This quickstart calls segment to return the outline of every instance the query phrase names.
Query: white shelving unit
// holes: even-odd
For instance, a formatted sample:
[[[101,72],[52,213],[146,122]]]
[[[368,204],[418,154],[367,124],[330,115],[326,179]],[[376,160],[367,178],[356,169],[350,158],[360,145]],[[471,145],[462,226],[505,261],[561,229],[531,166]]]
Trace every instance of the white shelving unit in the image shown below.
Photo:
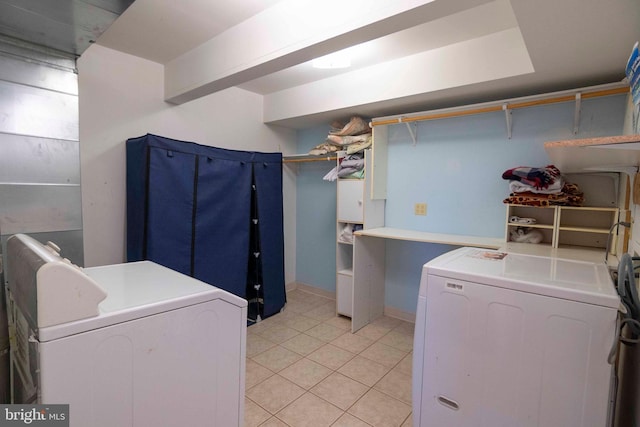
[[[619,209],[610,207],[584,207],[554,206],[540,207],[520,205],[507,205],[505,241],[510,242],[510,232],[517,227],[524,227],[531,228],[541,231],[543,235],[543,241],[538,245],[545,245],[554,248],[581,247],[605,250],[610,228],[619,219]],[[536,224],[527,224],[513,223],[508,220],[513,216],[524,218],[532,218],[536,219]],[[615,242],[609,242],[612,250],[616,247]]]
[[[337,217],[336,280],[336,313],[352,317],[353,261],[353,228],[358,225],[363,226],[364,221],[363,202],[364,180],[358,179],[338,179],[337,186]],[[345,229],[349,229],[350,239],[345,239],[343,234]]]
[[[354,256],[353,233],[350,240],[344,240],[342,235],[345,228],[353,229],[357,225],[364,229],[383,226],[384,220],[384,200],[371,200],[369,190],[371,183],[369,169],[371,162],[370,150],[365,150],[365,179],[337,179],[337,210],[336,217],[337,221],[336,254],[336,309],[338,314],[350,317],[353,315],[353,260]]]

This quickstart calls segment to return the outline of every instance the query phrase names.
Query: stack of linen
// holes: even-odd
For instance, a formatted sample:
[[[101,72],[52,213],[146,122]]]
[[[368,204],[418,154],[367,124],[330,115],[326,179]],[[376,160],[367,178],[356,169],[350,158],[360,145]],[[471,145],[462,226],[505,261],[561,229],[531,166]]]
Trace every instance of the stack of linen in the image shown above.
[[[509,204],[515,204],[531,206],[553,206],[557,205],[566,206],[582,206],[584,202],[584,196],[576,184],[565,182],[559,169],[552,165],[548,165],[544,168],[526,167],[522,166],[507,170],[502,174],[502,178],[509,181],[510,196],[502,202]]]
[[[323,155],[338,151],[345,151],[349,154],[360,152],[371,145],[372,141],[372,132],[367,121],[360,117],[354,115],[346,125],[341,125],[343,124],[335,121],[332,125],[332,129],[324,142],[318,145],[311,150],[308,154],[315,155]]]
[[[334,181],[338,178],[357,179],[364,179],[364,154],[362,151],[357,153],[348,155],[338,161],[340,163],[322,178],[326,181]]]

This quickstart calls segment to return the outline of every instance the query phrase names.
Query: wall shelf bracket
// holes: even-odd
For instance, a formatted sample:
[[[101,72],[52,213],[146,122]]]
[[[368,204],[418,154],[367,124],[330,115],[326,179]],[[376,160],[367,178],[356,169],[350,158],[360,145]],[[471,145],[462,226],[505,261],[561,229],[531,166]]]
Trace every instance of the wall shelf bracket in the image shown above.
[[[413,123],[405,122],[404,122],[411,137],[413,143],[413,147],[417,145],[417,122],[411,122]],[[398,123],[403,123],[402,118],[398,118]]]
[[[574,123],[573,134],[577,134],[579,130],[579,126],[581,113],[581,93],[579,92],[575,94],[575,99],[576,105],[575,103],[574,119]]]
[[[506,124],[508,140],[512,138],[512,111],[507,103],[502,104],[502,108],[505,113]]]

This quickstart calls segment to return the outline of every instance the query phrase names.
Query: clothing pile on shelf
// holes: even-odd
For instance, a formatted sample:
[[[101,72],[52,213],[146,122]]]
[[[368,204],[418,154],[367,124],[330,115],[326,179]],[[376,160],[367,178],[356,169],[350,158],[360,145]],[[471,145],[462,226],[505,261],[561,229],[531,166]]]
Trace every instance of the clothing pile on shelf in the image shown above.
[[[334,181],[338,178],[364,179],[364,152],[359,152],[339,159],[339,164],[322,178],[326,181]]]
[[[363,229],[363,224],[359,224],[345,223],[340,232],[338,238],[338,243],[344,243],[353,244],[353,233]]]
[[[502,201],[507,204],[515,204],[531,206],[582,206],[584,202],[584,196],[582,192],[576,184],[565,182],[559,169],[552,165],[548,165],[544,168],[526,167],[517,167],[506,171],[502,174],[502,178],[509,181],[510,196]]]
[[[339,159],[338,165],[323,177],[325,181],[334,181],[339,178],[347,178],[362,179],[364,176],[364,150],[372,145],[372,135],[371,130],[367,121],[360,117],[354,115],[346,125],[338,122],[331,123],[332,129],[324,142],[311,150],[308,154],[315,155],[323,155],[339,151],[346,152],[346,156]]]
[[[312,149],[309,153],[311,155],[324,155],[338,151],[346,151],[349,155],[363,150],[371,145],[372,141],[372,136],[371,129],[367,121],[360,117],[354,115],[346,125],[339,122],[332,123],[332,128],[325,141]]]

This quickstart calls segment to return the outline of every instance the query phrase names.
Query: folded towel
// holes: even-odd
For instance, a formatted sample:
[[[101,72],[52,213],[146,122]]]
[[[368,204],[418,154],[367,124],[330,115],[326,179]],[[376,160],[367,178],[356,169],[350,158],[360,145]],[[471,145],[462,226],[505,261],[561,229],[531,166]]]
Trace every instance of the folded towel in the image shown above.
[[[546,188],[539,189],[533,186],[526,184],[522,182],[513,180],[509,181],[509,189],[510,193],[519,193],[528,192],[542,194],[557,194],[561,192],[565,181],[561,178],[556,180]]]
[[[512,216],[508,219],[510,223],[527,224],[534,224],[538,221],[534,218],[524,218],[516,216]]]
[[[537,189],[546,189],[557,180],[561,179],[561,172],[553,165],[548,165],[544,168],[524,167],[522,166],[507,170],[502,174],[502,178],[508,180],[520,181]]]

